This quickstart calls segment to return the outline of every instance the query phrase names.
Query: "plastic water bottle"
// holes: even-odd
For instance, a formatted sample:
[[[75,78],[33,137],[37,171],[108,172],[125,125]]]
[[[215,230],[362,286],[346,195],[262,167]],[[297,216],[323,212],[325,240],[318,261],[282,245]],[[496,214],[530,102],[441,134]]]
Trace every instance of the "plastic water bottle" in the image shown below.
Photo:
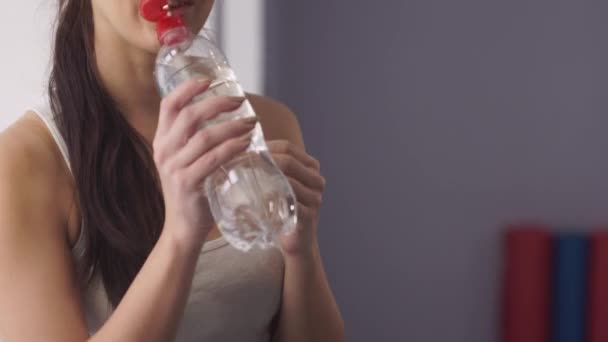
[[[221,167],[205,181],[204,187],[214,219],[225,239],[238,250],[247,251],[256,245],[265,248],[278,245],[279,234],[289,234],[295,230],[297,221],[296,197],[287,179],[273,161],[266,145],[259,122],[253,131],[251,144],[245,152]],[[157,31],[161,47],[156,61],[155,76],[161,95],[166,96],[182,83],[192,79],[208,79],[212,81],[210,88],[204,93],[195,98],[194,102],[215,96],[246,96],[224,55],[207,36],[193,35],[184,23],[183,19],[173,11],[180,5],[173,7],[167,4],[167,0],[144,0],[141,4],[140,12],[144,18],[157,23]],[[221,114],[216,118],[203,124],[202,128],[228,120],[234,120],[256,115],[250,103],[246,100],[241,107],[235,111]]]

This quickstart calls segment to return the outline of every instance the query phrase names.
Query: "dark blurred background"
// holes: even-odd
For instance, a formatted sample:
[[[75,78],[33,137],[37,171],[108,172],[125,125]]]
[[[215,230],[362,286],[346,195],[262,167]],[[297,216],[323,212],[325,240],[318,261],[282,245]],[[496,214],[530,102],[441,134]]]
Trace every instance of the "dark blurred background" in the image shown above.
[[[607,1],[558,0],[494,1],[471,0],[365,1],[331,0],[289,1],[267,0],[266,5],[266,93],[286,103],[299,114],[308,147],[321,160],[328,183],[320,230],[326,266],[347,324],[349,342],[385,341],[497,341],[500,315],[501,266],[501,233],[506,222],[523,219],[536,219],[567,228],[591,227],[608,222],[608,95]]]

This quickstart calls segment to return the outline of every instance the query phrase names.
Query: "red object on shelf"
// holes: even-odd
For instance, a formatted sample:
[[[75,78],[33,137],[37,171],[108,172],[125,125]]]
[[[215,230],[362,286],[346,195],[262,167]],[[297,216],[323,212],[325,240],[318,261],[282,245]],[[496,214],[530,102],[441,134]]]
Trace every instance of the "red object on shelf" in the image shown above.
[[[591,240],[589,266],[589,287],[588,320],[588,342],[604,342],[608,341],[608,232],[598,232],[591,235]]]
[[[553,238],[546,226],[534,224],[509,225],[504,242],[505,251],[503,312],[502,329],[502,342],[550,342],[551,319]]]

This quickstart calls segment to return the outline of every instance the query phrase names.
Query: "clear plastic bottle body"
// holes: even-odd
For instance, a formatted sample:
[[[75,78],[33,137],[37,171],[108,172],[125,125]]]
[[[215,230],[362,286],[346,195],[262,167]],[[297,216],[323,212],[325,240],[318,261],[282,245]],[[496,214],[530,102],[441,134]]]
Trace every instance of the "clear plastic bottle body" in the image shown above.
[[[295,230],[297,222],[297,207],[295,195],[287,179],[273,161],[268,151],[260,124],[253,131],[251,144],[245,152],[223,166],[206,179],[204,190],[208,199],[213,216],[223,236],[237,249],[246,251],[257,245],[263,248],[278,246],[278,236],[285,233],[289,234]],[[246,96],[221,51],[208,38],[196,36],[178,43],[162,46],[157,59],[155,74],[158,87],[163,97],[169,94],[182,82],[193,79],[211,79],[212,83],[210,89],[193,100],[199,101],[212,96]],[[246,100],[240,108],[232,112],[220,114],[217,118],[204,123],[202,128],[224,121],[237,119],[256,115],[250,103]]]

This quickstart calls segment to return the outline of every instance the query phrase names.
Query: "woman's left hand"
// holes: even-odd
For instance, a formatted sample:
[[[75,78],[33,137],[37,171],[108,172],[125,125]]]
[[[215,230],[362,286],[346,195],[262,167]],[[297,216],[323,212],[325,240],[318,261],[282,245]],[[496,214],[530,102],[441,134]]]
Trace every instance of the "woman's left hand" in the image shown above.
[[[269,150],[274,160],[288,179],[296,195],[298,202],[298,222],[296,231],[292,234],[281,235],[281,243],[283,250],[287,256],[312,256],[318,247],[317,229],[321,204],[326,181],[320,174],[320,162],[305,152],[303,148],[285,140],[267,141]]]

